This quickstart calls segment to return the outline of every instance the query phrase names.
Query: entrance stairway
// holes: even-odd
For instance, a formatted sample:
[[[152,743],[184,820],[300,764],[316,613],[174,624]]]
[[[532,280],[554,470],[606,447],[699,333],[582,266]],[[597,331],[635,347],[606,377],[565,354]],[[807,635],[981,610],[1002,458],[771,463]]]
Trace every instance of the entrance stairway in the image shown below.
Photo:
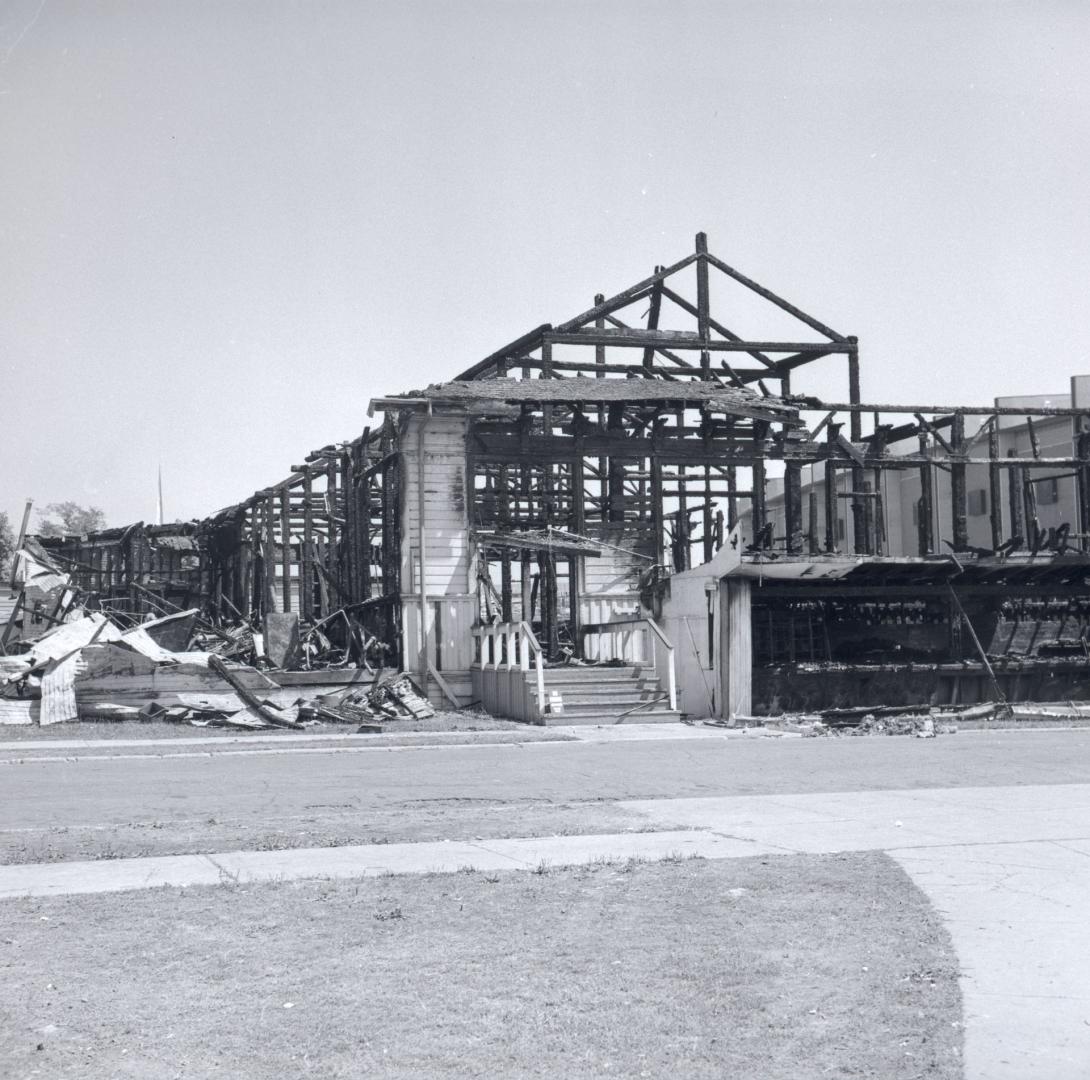
[[[651,666],[635,664],[626,666],[577,666],[549,667],[544,670],[545,702],[538,703],[544,724],[553,725],[636,723],[663,723],[679,721],[682,713],[669,708],[668,696]],[[522,672],[531,701],[537,702],[537,687],[535,671]],[[555,714],[548,709],[552,693],[560,693],[564,712]]]

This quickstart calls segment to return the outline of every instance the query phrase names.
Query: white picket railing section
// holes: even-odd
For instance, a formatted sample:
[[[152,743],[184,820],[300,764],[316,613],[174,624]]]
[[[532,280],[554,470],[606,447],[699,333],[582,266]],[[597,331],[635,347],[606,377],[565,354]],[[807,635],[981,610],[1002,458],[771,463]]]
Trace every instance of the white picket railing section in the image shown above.
[[[474,696],[489,714],[542,724],[545,701],[545,680],[541,646],[529,625],[525,621],[484,625],[473,628],[473,636],[479,640],[480,656],[471,669]],[[531,657],[536,672],[536,701],[524,673],[530,671]]]

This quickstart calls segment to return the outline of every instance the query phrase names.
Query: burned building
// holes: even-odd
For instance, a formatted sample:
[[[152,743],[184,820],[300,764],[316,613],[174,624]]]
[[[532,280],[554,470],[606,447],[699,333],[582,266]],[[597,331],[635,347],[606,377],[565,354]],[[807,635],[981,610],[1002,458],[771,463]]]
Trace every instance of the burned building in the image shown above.
[[[868,700],[891,704],[1077,696],[1090,666],[1090,413],[1081,408],[863,403],[858,339],[834,330],[715,257],[700,233],[693,253],[562,323],[541,325],[448,381],[372,400],[373,425],[351,442],[327,446],[292,467],[287,478],[182,531],[177,573],[119,552],[106,567],[87,559],[105,537],[50,542],[86,590],[133,611],[169,601],[166,590],[183,584],[212,620],[260,621],[267,612],[298,613],[305,634],[337,662],[412,671],[435,702],[480,703],[494,713],[540,723],[562,701],[566,720],[727,716]],[[918,481],[915,551],[889,554],[885,477],[911,474]],[[1070,449],[1045,455],[1035,440],[1025,451],[1001,452],[1001,430],[1010,417],[1070,426]],[[1044,530],[1027,495],[1041,475],[1067,477],[1077,493],[1072,520]],[[970,543],[968,471],[987,477],[988,543]],[[778,331],[740,334],[728,288],[747,298],[747,319],[768,312]],[[843,384],[841,399],[829,403],[806,391],[815,367]],[[141,531],[161,555],[164,539]]]

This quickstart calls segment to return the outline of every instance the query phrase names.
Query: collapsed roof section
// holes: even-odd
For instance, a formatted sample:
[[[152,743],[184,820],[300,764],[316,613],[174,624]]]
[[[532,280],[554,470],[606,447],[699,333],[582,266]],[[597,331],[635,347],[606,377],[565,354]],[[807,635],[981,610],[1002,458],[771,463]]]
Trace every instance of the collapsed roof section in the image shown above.
[[[658,406],[662,408],[698,408],[743,418],[800,425],[797,408],[777,397],[761,395],[748,389],[722,385],[719,381],[664,382],[636,377],[628,379],[541,379],[523,380],[506,377],[492,377],[469,381],[457,381],[431,385],[425,391],[379,399],[375,404],[390,410],[418,403],[428,405],[463,405],[478,415],[519,415],[518,406],[543,406],[547,404]],[[517,406],[512,411],[503,410],[502,405]]]

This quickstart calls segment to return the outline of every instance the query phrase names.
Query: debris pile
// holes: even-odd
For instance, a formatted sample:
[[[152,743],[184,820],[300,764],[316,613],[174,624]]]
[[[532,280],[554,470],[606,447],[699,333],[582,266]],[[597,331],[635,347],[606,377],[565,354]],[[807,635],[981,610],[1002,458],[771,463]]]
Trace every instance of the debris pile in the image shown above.
[[[322,695],[300,709],[300,717],[323,719],[335,723],[360,724],[360,731],[370,730],[385,719],[425,719],[434,715],[436,711],[419,692],[409,678],[403,675],[392,675],[385,679],[380,677],[372,686],[364,688],[350,687],[333,693]]]
[[[80,720],[150,720],[247,729],[300,729],[320,723],[354,724],[359,732],[380,732],[384,721],[428,718],[435,711],[407,676],[360,669],[313,671],[326,658],[337,667],[347,664],[349,649],[337,650],[320,630],[313,628],[300,638],[297,616],[266,616],[260,632],[244,621],[228,626],[214,626],[197,608],[138,620],[118,612],[95,609],[95,597],[80,594],[69,577],[32,541],[16,556],[16,579],[21,591],[8,623],[0,628],[0,724],[52,724]]]

